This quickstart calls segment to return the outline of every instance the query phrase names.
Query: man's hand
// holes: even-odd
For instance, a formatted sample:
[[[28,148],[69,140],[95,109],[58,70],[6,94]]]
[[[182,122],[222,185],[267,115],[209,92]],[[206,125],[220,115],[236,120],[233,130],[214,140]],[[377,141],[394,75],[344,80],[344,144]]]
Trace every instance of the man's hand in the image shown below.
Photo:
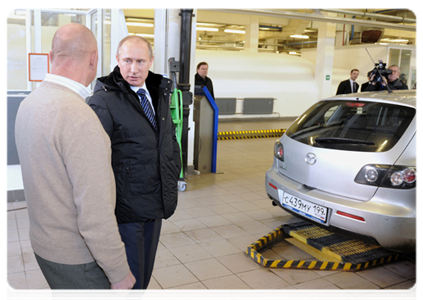
[[[383,76],[382,75],[383,84],[384,86],[388,85],[388,83],[387,79]]]
[[[132,289],[136,281],[135,278],[131,272],[130,272],[127,277],[120,282],[119,283],[111,284],[111,289]]]

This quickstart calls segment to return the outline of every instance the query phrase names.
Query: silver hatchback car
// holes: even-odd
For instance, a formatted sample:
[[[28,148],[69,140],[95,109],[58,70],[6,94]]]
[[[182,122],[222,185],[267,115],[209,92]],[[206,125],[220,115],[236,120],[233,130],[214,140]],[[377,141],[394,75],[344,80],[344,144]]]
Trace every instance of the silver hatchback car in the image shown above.
[[[386,248],[401,251],[415,251],[416,231],[416,91],[381,91],[342,95],[319,101],[298,118],[275,144],[273,165],[266,173],[266,190],[269,197],[273,202],[295,216],[335,232],[373,243],[377,243]]]

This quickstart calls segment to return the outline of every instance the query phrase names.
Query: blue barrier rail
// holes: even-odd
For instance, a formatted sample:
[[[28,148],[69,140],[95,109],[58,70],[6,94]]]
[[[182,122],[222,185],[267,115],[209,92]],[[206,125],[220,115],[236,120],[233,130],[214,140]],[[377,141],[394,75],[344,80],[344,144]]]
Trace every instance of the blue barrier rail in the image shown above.
[[[218,123],[219,109],[213,98],[207,88],[205,86],[202,88],[205,94],[207,99],[212,107],[214,111],[213,122],[213,131],[212,152],[212,160],[211,171],[212,173],[216,173],[217,156],[217,145],[218,127]]]

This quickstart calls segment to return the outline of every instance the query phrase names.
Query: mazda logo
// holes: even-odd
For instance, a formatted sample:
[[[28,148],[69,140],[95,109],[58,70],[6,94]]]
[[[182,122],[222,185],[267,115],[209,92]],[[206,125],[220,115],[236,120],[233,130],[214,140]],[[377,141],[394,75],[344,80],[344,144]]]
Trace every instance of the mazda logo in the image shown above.
[[[305,158],[305,162],[310,165],[314,165],[316,163],[317,159],[315,154],[313,153],[308,153]]]

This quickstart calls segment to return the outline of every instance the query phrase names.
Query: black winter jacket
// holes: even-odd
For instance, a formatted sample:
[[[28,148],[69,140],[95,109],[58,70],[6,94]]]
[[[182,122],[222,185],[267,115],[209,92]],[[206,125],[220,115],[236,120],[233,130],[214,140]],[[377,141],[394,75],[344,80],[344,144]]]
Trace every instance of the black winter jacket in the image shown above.
[[[117,65],[111,74],[97,79],[94,95],[90,98],[88,103],[97,114],[105,130],[111,139],[112,155],[112,165],[115,176],[117,198],[115,211],[118,223],[124,223],[139,222],[153,219],[168,218],[173,214],[176,208],[178,191],[177,184],[181,169],[180,148],[175,136],[175,128],[171,116],[169,105],[172,81],[160,75],[150,72],[146,80],[147,88],[152,98],[159,129],[157,134],[143,111],[138,96],[121,76],[119,67]]]
[[[390,90],[408,90],[408,86],[398,78],[397,79],[391,82],[388,82],[388,83]],[[366,89],[366,91],[371,91],[388,90],[387,86],[381,86],[380,83],[378,83],[374,85],[371,84],[370,83]]]
[[[196,87],[198,85],[202,87],[206,86],[208,90],[213,98],[214,100],[214,93],[212,81],[209,77],[206,76],[205,78],[201,77],[197,72],[195,75],[195,83]]]

